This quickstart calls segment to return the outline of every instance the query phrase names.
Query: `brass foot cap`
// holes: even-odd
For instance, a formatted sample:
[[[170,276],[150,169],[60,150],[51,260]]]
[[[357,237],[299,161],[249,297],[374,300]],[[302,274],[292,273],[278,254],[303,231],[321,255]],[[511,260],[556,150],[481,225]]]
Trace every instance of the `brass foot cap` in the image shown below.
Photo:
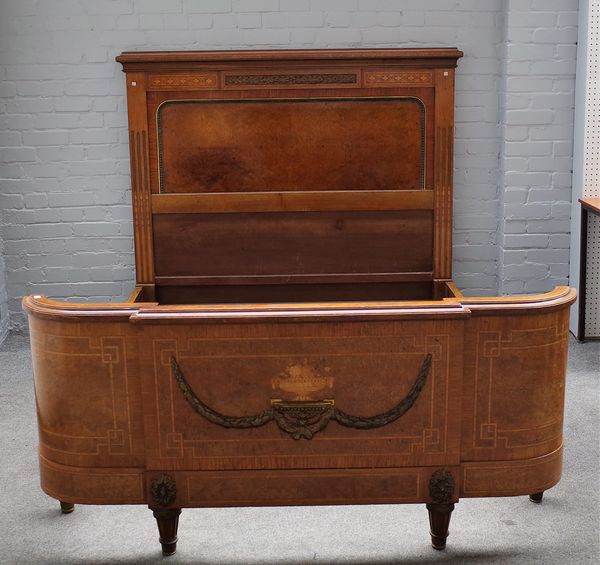
[[[163,556],[170,556],[176,553],[176,543],[172,543],[168,544],[163,544],[162,547],[162,552]]]
[[[436,536],[432,536],[431,544],[433,549],[438,550],[444,550],[446,547],[446,539],[440,539],[440,538]]]

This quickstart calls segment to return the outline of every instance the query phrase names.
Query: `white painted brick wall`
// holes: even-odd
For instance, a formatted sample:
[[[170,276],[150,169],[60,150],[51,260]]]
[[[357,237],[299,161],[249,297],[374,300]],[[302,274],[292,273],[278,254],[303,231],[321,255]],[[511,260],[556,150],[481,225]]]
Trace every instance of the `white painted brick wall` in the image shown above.
[[[532,290],[563,280],[564,265],[568,263],[568,219],[566,209],[553,207],[552,202],[568,203],[570,192],[570,154],[575,30],[577,3],[570,0],[511,0],[508,16],[504,0],[198,0],[3,0],[0,10],[0,89],[1,173],[0,208],[5,249],[6,283],[12,325],[23,325],[19,299],[28,292],[43,292],[52,297],[94,301],[123,299],[132,287],[133,264],[124,76],[113,58],[123,50],[393,46],[457,46],[466,53],[458,65],[457,88],[454,273],[457,283],[469,294]],[[499,269],[505,260],[518,269]],[[502,56],[508,52],[513,57],[502,64]],[[502,116],[510,123],[499,126]],[[557,251],[545,256],[539,251]]]
[[[501,220],[499,234],[499,274],[498,288],[500,293],[527,293],[547,291],[559,284],[568,284],[569,250],[564,244],[570,231],[570,215],[574,90],[576,55],[578,1],[574,0],[508,0],[504,31],[506,56],[503,77],[502,136],[504,140],[501,155]],[[517,255],[514,249],[523,249]]]

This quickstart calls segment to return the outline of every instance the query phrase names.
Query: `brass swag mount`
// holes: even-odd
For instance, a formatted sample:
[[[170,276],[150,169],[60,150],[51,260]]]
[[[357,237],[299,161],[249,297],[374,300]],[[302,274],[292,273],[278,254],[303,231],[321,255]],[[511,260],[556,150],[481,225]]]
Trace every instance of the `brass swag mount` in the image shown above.
[[[368,417],[350,415],[335,406],[335,401],[331,399],[316,401],[291,401],[271,400],[271,406],[259,414],[241,417],[224,415],[214,410],[202,402],[196,395],[185,378],[175,357],[169,358],[174,377],[187,401],[195,411],[209,421],[222,427],[239,429],[260,427],[274,420],[281,430],[291,435],[292,439],[312,439],[316,433],[322,431],[332,420],[345,427],[367,430],[383,427],[395,421],[405,414],[415,403],[425,385],[432,363],[432,354],[427,354],[410,390],[400,402],[384,413]]]

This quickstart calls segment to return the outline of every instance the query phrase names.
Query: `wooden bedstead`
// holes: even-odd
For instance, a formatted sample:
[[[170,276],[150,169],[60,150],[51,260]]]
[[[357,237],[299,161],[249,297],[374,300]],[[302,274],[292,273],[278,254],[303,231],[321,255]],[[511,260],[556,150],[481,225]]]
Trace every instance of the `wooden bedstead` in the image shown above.
[[[68,512],[76,504],[148,504],[157,520],[164,555],[175,553],[179,509],[189,507],[398,503],[427,503],[433,548],[445,548],[450,514],[461,497],[531,495],[535,502],[561,478],[564,385],[568,334],[568,310],[576,293],[565,286],[538,296],[465,298],[451,281],[454,72],[461,52],[455,49],[364,49],[336,50],[124,53],[117,58],[126,72],[128,105],[137,287],[126,303],[71,304],[32,295],[23,300],[30,322],[40,440],[41,487]]]

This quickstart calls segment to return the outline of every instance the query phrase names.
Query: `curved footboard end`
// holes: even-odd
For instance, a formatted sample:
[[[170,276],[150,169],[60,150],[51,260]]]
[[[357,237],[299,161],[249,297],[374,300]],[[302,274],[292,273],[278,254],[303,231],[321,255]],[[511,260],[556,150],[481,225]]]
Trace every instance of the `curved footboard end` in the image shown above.
[[[30,295],[23,300],[23,308],[28,313],[38,422],[41,486],[45,493],[61,502],[62,513],[71,512],[73,503],[102,504],[144,503],[144,459],[139,376],[135,359],[135,341],[129,321],[133,305],[125,304],[102,304],[96,305],[70,304],[51,301],[40,295]]]
[[[560,286],[551,292],[536,296],[465,299],[464,303],[473,313],[465,326],[465,341],[462,414],[461,457],[467,479],[478,484],[482,473],[499,474],[499,491],[485,495],[503,495],[502,470],[509,467],[515,469],[506,488],[516,494],[530,494],[539,492],[557,482],[560,475],[559,461],[563,440],[565,386],[569,337],[569,308],[576,296],[575,290]],[[552,470],[548,469],[545,461],[552,461]],[[539,466],[543,470],[538,473],[531,471]],[[464,485],[469,492],[468,480]]]

